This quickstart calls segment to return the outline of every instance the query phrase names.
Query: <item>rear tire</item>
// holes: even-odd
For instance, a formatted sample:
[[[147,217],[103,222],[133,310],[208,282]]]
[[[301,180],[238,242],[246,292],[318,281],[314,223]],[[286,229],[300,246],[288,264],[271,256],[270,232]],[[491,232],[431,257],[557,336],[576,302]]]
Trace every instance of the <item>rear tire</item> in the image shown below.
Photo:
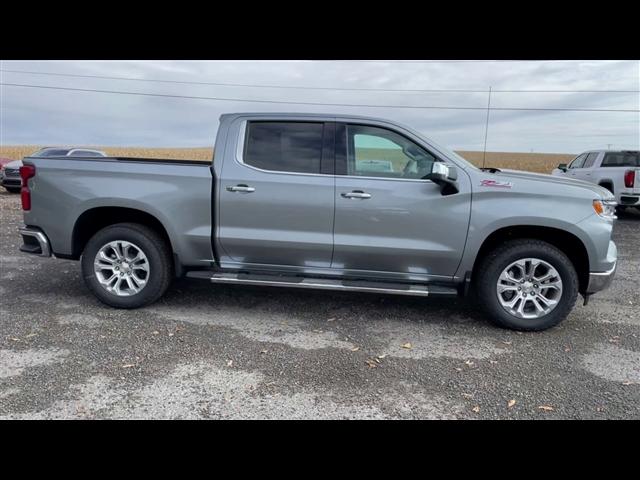
[[[520,331],[536,331],[548,329],[556,325],[566,318],[575,305],[578,296],[579,282],[575,268],[567,256],[555,246],[543,241],[531,239],[521,239],[507,242],[491,251],[478,265],[474,280],[476,299],[491,321],[501,327]],[[506,272],[517,272],[519,267],[509,271],[508,268],[516,262],[522,262],[533,259],[540,261],[540,266],[535,268],[530,276],[518,277],[516,282],[500,281],[502,275]],[[530,283],[527,278],[544,277],[546,272],[560,280],[556,283],[560,288],[544,288],[545,283],[534,280]],[[499,296],[498,291],[498,282],[510,288]],[[537,310],[538,305],[551,309],[547,313]],[[509,304],[511,300],[517,302],[509,310],[503,303]],[[544,302],[538,293],[550,297],[550,301]],[[525,307],[521,313],[515,311],[523,302]],[[523,318],[517,315],[527,315],[531,318]],[[516,296],[520,296],[521,300],[515,300]],[[516,288],[511,291],[511,284]],[[525,291],[530,292],[523,297]]]
[[[152,303],[161,297],[167,289],[173,277],[173,267],[169,245],[156,231],[144,225],[132,223],[122,223],[109,226],[96,233],[88,242],[82,255],[81,262],[82,273],[86,286],[100,301],[112,307],[129,309],[142,307]],[[101,258],[105,271],[94,267],[97,258]],[[109,247],[111,245],[120,246],[120,254],[116,253],[117,248]],[[112,274],[114,279],[111,283],[106,281]],[[137,272],[130,275],[122,271]],[[134,257],[141,259],[136,262]],[[122,244],[125,250],[122,254]],[[118,283],[120,277],[124,278]],[[131,283],[126,280],[128,276]],[[102,252],[102,257],[97,256]]]

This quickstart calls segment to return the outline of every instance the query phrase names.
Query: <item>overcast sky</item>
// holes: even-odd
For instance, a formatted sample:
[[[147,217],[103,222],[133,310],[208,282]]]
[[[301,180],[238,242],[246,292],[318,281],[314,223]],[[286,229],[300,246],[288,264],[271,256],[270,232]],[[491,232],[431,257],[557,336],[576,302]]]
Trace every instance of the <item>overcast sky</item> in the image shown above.
[[[0,72],[0,83],[8,83],[161,94],[240,99],[229,101],[142,96],[0,86],[0,144],[75,145],[193,147],[213,145],[221,113],[268,111],[343,113],[377,116],[405,123],[441,143],[457,150],[482,150],[485,132],[486,110],[460,110],[392,108],[388,105],[462,107],[487,107],[488,93],[436,92],[412,92],[312,89],[307,87],[358,89],[419,90],[449,89],[494,90],[630,90],[637,93],[492,93],[491,107],[617,109],[640,110],[640,61],[547,61],[543,62],[479,61],[160,61],[0,61],[1,69],[159,80],[302,87],[307,89],[223,86],[55,76]],[[594,148],[640,149],[640,112],[490,111],[487,151],[505,151],[574,153]],[[388,106],[380,107],[254,103],[238,100],[259,100]]]

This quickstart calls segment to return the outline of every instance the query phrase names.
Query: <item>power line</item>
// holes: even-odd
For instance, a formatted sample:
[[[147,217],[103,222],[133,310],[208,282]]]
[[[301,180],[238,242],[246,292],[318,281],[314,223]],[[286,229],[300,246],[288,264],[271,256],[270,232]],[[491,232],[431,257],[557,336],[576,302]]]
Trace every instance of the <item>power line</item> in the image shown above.
[[[71,74],[51,72],[43,72],[22,70],[0,69],[0,72],[36,75],[82,78],[117,80],[160,83],[217,86],[239,87],[285,89],[349,91],[399,92],[414,92],[419,93],[423,92],[448,93],[488,93],[487,89],[393,89],[377,88],[355,87],[327,87],[272,85],[216,82],[207,82],[159,79],[148,79],[132,77],[77,74]],[[507,90],[499,90],[493,89],[492,93],[605,93],[640,93],[640,90],[537,90],[533,89]]]
[[[106,90],[96,89],[84,89],[68,87],[62,87],[38,85],[20,84],[1,82],[0,86],[6,86],[72,91],[128,95],[155,97],[224,101],[278,104],[303,105],[356,107],[377,108],[431,109],[444,110],[486,110],[486,107],[469,107],[435,106],[390,105],[354,104],[319,102],[285,101],[279,100],[263,100],[239,98],[232,98],[162,94],[138,92]],[[532,108],[510,107],[495,107],[490,110],[509,111],[561,111],[584,112],[617,112],[638,113],[640,110],[636,109],[601,109],[579,108]]]
[[[533,60],[503,59],[493,60],[482,59],[480,60],[327,60],[334,62],[352,62],[375,63],[415,63],[419,64],[426,63],[503,63],[563,63],[588,62],[592,61],[605,62],[619,62],[620,60],[552,60],[549,59]]]

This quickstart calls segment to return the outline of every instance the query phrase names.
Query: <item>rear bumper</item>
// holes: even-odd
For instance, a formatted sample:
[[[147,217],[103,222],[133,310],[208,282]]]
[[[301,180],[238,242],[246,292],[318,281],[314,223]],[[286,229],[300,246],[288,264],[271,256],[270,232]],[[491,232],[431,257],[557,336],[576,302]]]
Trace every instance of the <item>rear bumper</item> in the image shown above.
[[[640,206],[640,194],[631,194],[621,193],[619,197],[618,204],[620,206]]]
[[[607,260],[612,262],[612,266],[609,270],[602,272],[590,272],[589,277],[589,281],[586,292],[588,294],[592,294],[603,290],[609,287],[615,275],[617,267],[617,248],[614,242],[610,241],[609,247],[607,255]]]
[[[41,230],[31,227],[24,226],[19,229],[19,231],[22,236],[23,244],[20,248],[21,252],[32,254],[44,257],[51,257],[51,249],[49,241],[45,234]]]

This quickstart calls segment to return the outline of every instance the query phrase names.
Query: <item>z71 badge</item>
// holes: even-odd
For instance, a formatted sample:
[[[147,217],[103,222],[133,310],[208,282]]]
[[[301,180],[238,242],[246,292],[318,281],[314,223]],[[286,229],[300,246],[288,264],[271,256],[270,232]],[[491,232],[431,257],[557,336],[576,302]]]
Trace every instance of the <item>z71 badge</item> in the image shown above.
[[[489,187],[502,188],[511,189],[513,186],[512,182],[508,182],[493,180],[488,180],[486,179],[481,181],[480,186],[485,187]]]

